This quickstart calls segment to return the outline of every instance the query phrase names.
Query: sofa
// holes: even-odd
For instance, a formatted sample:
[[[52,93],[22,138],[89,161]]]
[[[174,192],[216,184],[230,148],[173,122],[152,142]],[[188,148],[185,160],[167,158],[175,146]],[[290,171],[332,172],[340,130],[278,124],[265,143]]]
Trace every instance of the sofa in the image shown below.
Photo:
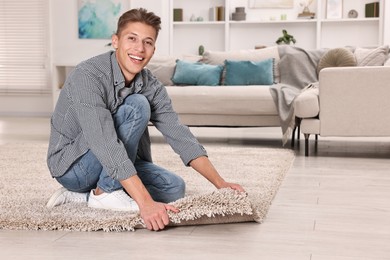
[[[295,98],[294,104],[295,114],[299,122],[300,130],[305,135],[305,155],[309,157],[309,137],[315,134],[317,143],[318,136],[327,137],[377,137],[390,136],[390,60],[387,55],[389,51],[387,46],[382,46],[367,52],[367,50],[355,49],[354,56],[350,56],[356,58],[356,66],[340,67],[328,67],[324,68],[319,71],[319,82],[312,85]]]
[[[179,116],[181,122],[189,126],[212,126],[253,127],[280,126],[280,122],[276,106],[269,90],[270,86],[279,81],[278,75],[277,62],[280,60],[277,46],[258,50],[243,50],[226,52],[212,51],[207,51],[201,56],[155,56],[147,66],[159,80],[165,85],[174,107]],[[207,65],[224,67],[225,60],[260,61],[273,58],[272,69],[272,82],[265,82],[270,85],[249,84],[251,85],[224,85],[225,71],[220,71],[218,78],[218,84],[212,84],[212,82],[205,86],[203,82],[196,82],[196,74],[194,79],[182,79],[179,83],[172,81],[177,70],[178,61],[194,62]],[[183,71],[183,75],[191,75],[193,70],[188,71]]]
[[[169,95],[182,123],[191,126],[255,127],[281,127],[283,145],[289,137],[294,138],[293,131],[298,126],[304,131],[312,132],[306,126],[312,120],[316,120],[319,113],[319,108],[314,108],[309,104],[315,102],[319,107],[318,89],[314,90],[308,88],[312,83],[329,84],[326,76],[334,71],[326,72],[320,80],[318,68],[321,62],[323,67],[343,67],[335,69],[340,71],[337,86],[343,85],[346,80],[350,79],[350,70],[345,70],[343,63],[322,64],[322,59],[331,49],[307,50],[287,45],[267,47],[262,49],[252,50],[226,51],[207,51],[201,56],[154,56],[148,65],[148,69],[165,85]],[[358,68],[356,63],[354,69],[365,71],[371,72],[370,64],[364,64]],[[370,56],[375,49],[369,48],[358,48],[363,50],[364,56]],[[381,46],[387,60],[389,51],[388,46]],[[267,79],[253,79],[253,75],[266,75]],[[212,70],[216,72],[216,77],[203,76]],[[348,49],[354,56],[357,49],[352,47]],[[269,60],[273,63],[264,65],[264,62]],[[306,99],[314,92],[313,99]],[[315,130],[312,134],[322,132]],[[296,103],[299,103],[298,107],[296,112]],[[238,60],[241,64],[234,64]],[[198,65],[203,68],[198,68],[194,64]]]

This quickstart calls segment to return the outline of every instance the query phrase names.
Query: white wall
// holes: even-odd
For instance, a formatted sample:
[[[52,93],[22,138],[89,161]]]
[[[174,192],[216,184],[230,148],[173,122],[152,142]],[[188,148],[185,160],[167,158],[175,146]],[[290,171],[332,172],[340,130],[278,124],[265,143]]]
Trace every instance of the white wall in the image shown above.
[[[51,0],[51,15],[52,47],[52,61],[54,65],[75,65],[81,61],[110,50],[113,48],[104,46],[112,40],[110,39],[78,39],[77,0]],[[143,7],[150,11],[154,11],[158,16],[163,16],[164,12],[168,12],[168,5],[164,4],[164,0],[155,0],[151,1],[139,0],[129,0],[128,5],[130,8]],[[162,30],[158,39],[156,54],[167,54],[167,50],[169,49],[169,27],[167,19],[163,19]]]
[[[81,61],[96,55],[110,50],[112,48],[104,46],[112,40],[108,39],[78,39],[78,31],[77,0],[70,0],[65,1],[61,0],[51,0],[51,29],[52,63],[63,65],[75,65]]]

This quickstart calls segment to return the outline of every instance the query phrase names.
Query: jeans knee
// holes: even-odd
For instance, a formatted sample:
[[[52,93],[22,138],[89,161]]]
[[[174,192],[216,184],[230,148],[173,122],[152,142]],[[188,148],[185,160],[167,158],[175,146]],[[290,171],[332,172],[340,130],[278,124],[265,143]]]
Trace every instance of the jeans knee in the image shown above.
[[[185,196],[186,185],[185,182],[181,177],[180,179],[177,183],[179,192],[178,192],[182,198],[183,197]]]
[[[125,115],[126,120],[131,120],[131,121],[135,120],[141,122],[141,123],[146,124],[149,122],[151,114],[151,110],[149,102],[146,97],[140,94],[132,94],[126,98],[124,102],[119,108],[117,113],[119,114],[124,113]]]
[[[183,198],[185,195],[186,185],[184,180],[180,177],[178,177],[175,181],[175,187],[171,189],[172,193],[171,192],[170,202]]]

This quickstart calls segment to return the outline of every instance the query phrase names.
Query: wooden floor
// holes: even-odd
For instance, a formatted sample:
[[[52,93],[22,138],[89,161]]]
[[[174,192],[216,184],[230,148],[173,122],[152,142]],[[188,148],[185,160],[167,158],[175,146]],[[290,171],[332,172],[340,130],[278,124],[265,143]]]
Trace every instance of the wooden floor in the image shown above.
[[[263,224],[250,223],[171,228],[161,232],[152,232],[145,230],[119,233],[91,232],[14,231],[0,230],[0,259],[181,259],[226,259],[349,260],[379,260],[390,259],[390,139],[366,138],[320,138],[316,149],[313,140],[310,145],[311,153],[309,158],[304,157],[304,147],[303,140],[295,147],[296,155],[295,163],[283,183]],[[207,144],[217,142],[222,144],[267,147],[281,147],[281,134],[279,128],[192,128],[193,132],[207,148]],[[49,118],[0,118],[0,143],[15,141],[47,142],[49,131]],[[150,128],[153,141],[158,142],[163,139],[155,129]]]

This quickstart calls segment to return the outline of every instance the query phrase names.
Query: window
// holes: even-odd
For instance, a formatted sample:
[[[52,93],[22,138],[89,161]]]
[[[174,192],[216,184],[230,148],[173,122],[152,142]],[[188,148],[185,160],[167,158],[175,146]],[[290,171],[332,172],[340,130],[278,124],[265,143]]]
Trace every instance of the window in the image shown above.
[[[51,89],[49,82],[49,59],[48,55],[49,51],[48,42],[49,37],[48,33],[49,29],[49,0],[0,0],[0,93],[49,93]]]

